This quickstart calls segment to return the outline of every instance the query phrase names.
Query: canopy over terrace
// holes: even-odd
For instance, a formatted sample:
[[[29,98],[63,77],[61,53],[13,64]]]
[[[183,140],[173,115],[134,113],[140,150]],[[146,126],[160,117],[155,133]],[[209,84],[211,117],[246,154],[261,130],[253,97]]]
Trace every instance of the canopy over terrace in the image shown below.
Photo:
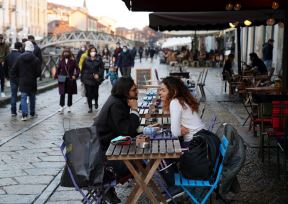
[[[167,0],[122,0],[126,5],[129,10],[136,11],[142,11],[165,12],[188,12],[211,11],[225,11],[226,5],[228,2],[235,3],[236,1],[221,0],[209,1],[192,1],[182,0],[172,1],[168,2]],[[239,0],[236,2],[241,4],[241,10],[251,10],[266,9],[270,9],[272,4],[273,0]],[[284,8],[284,4],[288,4],[287,0],[277,0],[280,6],[280,8]]]

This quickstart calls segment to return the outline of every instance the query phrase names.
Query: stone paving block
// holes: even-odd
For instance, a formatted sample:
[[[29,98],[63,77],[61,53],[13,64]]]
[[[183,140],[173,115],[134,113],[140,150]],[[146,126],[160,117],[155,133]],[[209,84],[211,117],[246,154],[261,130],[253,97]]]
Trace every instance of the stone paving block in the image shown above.
[[[34,195],[18,195],[13,194],[9,195],[1,195],[0,200],[0,204],[19,204],[28,203],[32,203],[36,196]]]
[[[23,171],[27,172],[25,176],[29,175],[32,176],[40,176],[44,175],[45,177],[45,175],[50,176],[54,176],[58,173],[60,169],[58,168],[46,167],[48,168],[40,168],[26,169]],[[1,178],[1,174],[0,172],[0,176]]]
[[[34,166],[28,163],[24,163],[22,159],[21,163],[18,161],[14,163],[10,163],[5,165],[0,166],[0,171],[15,169],[25,169],[34,168]]]
[[[0,179],[0,186],[6,186],[11,185],[18,184],[16,181],[11,178],[2,178],[4,179]]]
[[[15,177],[15,181],[16,179],[19,183],[20,184],[49,184],[53,178],[53,176],[24,176],[22,177]],[[1,183],[1,179],[0,181]]]
[[[11,186],[4,186],[3,188],[7,193],[8,194],[24,195],[28,195],[39,194],[43,191],[46,186],[47,185],[13,185]]]
[[[80,201],[72,201],[68,200],[70,201],[49,201],[45,203],[48,204],[81,204],[83,203],[79,200]]]
[[[3,195],[7,194],[6,193],[5,191],[0,188],[0,196]],[[1,201],[1,196],[0,198],[0,203]]]
[[[32,164],[37,168],[50,168],[48,167],[53,168],[59,168],[59,169],[64,167],[65,163],[63,162],[36,162]]]
[[[74,190],[75,191],[64,191],[54,192],[56,193],[52,195],[54,196],[48,201],[67,201],[67,198],[69,198],[69,201],[77,200],[81,200],[82,199],[82,195],[78,192]]]
[[[25,147],[21,146],[5,146],[1,147],[1,152],[7,152],[20,151],[26,149]]]
[[[60,162],[64,162],[65,161],[63,156],[45,156],[47,157],[40,156],[42,157],[38,157],[43,161],[48,162],[55,162],[53,161]]]
[[[18,169],[9,169],[11,170],[6,170],[0,171],[0,178],[7,178],[11,177],[9,178],[20,176],[27,176],[27,173],[25,171]]]

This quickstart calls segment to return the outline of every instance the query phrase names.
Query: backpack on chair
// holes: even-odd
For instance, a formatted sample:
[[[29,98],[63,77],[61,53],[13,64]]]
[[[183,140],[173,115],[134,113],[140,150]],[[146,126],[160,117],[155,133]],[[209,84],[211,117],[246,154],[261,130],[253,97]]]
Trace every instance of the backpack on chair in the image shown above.
[[[220,141],[218,137],[213,133],[207,130],[203,129],[195,134],[189,145],[189,150],[185,152],[180,158],[179,164],[179,168],[182,175],[188,179],[199,180],[209,179],[212,176],[214,167],[219,151]]]

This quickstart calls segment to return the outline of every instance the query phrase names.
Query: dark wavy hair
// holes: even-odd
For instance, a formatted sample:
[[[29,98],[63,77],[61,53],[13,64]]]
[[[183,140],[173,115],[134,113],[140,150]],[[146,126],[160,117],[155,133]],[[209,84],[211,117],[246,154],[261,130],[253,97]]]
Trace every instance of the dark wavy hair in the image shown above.
[[[92,49],[95,49],[97,55],[98,52],[96,47],[92,46],[90,47],[89,48],[87,53],[90,58],[92,56],[90,54]]]
[[[169,110],[169,106],[172,99],[177,99],[180,101],[179,102],[184,109],[187,108],[185,104],[185,103],[191,108],[192,112],[198,112],[199,108],[199,104],[195,98],[192,95],[188,88],[181,79],[174,77],[173,77],[170,76],[163,79],[162,82],[167,88],[169,92],[168,95],[168,100],[164,101],[163,108],[165,110]]]
[[[129,92],[131,88],[135,85],[134,80],[130,77],[120,77],[117,81],[113,87],[111,91],[111,95],[112,95],[123,100],[124,101],[128,99],[129,97]]]

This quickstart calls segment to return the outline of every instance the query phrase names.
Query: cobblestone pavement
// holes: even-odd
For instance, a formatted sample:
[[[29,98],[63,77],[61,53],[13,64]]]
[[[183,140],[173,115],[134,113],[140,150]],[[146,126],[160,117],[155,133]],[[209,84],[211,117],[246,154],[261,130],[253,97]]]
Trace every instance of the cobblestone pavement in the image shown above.
[[[74,103],[72,107],[72,113],[67,113],[66,110],[64,115],[60,115],[56,112],[59,107],[59,97],[57,88],[37,96],[37,111],[38,117],[32,120],[22,122],[19,115],[16,119],[11,119],[10,114],[10,107],[0,107],[0,203],[50,203],[48,204],[81,203],[81,194],[72,189],[59,187],[59,182],[64,163],[59,147],[62,141],[62,136],[64,132],[63,125],[68,128],[70,119],[70,128],[90,126],[97,113],[95,110],[92,115],[87,113],[88,109],[85,103],[86,99],[80,97],[80,94],[74,97]],[[217,68],[213,68],[209,70],[205,88],[207,97],[203,119],[207,125],[210,119],[213,115],[217,115],[217,121],[213,130],[216,131],[217,127],[223,122],[228,122],[235,126],[243,137],[247,145],[247,157],[245,165],[239,174],[239,178],[242,189],[240,193],[229,197],[234,203],[287,203],[287,190],[282,182],[276,179],[275,172],[276,165],[272,162],[261,163],[257,157],[258,138],[253,137],[248,130],[247,124],[243,128],[242,125],[247,116],[242,104],[230,98],[223,94],[222,83],[220,79],[221,69]],[[141,63],[137,62],[135,67],[148,68],[157,68],[160,76],[163,77],[167,75],[168,69],[166,65],[152,64],[148,62]],[[105,81],[101,86],[100,91],[99,106],[101,107],[110,93],[111,86],[109,81]],[[116,188],[119,196],[124,203],[132,188],[130,185],[125,184]],[[190,68],[191,76],[196,80],[201,68]],[[138,203],[149,203],[143,195]],[[181,198],[178,203],[190,203],[185,199]],[[201,103],[201,110],[205,104]],[[135,76],[134,71],[132,76]]]

